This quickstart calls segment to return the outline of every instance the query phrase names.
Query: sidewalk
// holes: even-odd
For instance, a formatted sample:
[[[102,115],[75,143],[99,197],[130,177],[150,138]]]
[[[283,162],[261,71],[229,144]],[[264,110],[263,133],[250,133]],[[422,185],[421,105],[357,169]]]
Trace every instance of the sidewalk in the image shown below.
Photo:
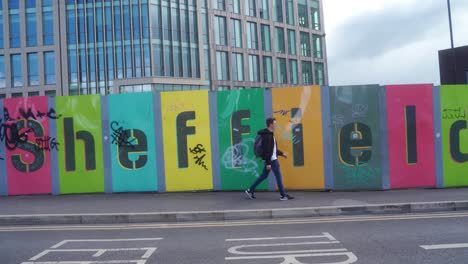
[[[258,192],[256,200],[247,200],[245,194],[241,192],[211,192],[189,193],[103,194],[48,196],[16,196],[0,197],[0,225],[15,225],[22,224],[26,225],[45,224],[99,224],[157,222],[208,221],[275,218],[286,217],[306,217],[330,215],[366,214],[391,213],[404,213],[428,211],[441,211],[468,210],[468,189],[414,189],[412,190],[374,191],[364,192],[289,192],[297,199],[289,201],[279,201],[279,194],[275,192]]]

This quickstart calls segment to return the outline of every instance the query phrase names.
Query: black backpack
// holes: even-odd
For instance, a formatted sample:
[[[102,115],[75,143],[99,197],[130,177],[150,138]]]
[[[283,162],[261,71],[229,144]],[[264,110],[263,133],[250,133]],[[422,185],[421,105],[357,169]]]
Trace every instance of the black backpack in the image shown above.
[[[254,142],[254,150],[255,156],[259,158],[263,158],[264,151],[263,148],[263,136],[261,135],[257,135]]]

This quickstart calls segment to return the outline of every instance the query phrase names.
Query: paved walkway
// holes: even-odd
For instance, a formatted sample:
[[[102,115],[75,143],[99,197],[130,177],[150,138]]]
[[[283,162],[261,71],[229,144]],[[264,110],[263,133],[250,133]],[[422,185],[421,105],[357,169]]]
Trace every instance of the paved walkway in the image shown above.
[[[0,215],[68,214],[116,214],[139,213],[154,213],[200,211],[248,210],[263,209],[282,209],[331,206],[337,207],[348,206],[359,206],[381,204],[412,203],[447,201],[468,201],[468,189],[415,189],[411,190],[374,191],[358,192],[289,192],[297,199],[283,202],[279,200],[279,194],[275,192],[258,192],[256,200],[247,200],[243,192],[211,192],[189,193],[164,193],[112,194],[67,195],[57,196],[43,195],[33,196],[18,196],[0,197]]]

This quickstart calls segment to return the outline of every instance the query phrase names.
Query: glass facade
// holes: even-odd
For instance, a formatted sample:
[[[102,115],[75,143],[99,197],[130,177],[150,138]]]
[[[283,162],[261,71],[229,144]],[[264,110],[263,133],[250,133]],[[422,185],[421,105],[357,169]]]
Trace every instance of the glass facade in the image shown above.
[[[314,68],[315,66],[315,84],[319,85],[323,85],[325,84],[324,67],[323,63],[315,63]]]
[[[6,86],[6,79],[5,64],[5,60],[4,55],[0,55],[0,88],[5,88]]]
[[[283,84],[287,84],[288,82],[286,66],[286,59],[281,58],[277,58],[277,78],[278,78],[277,82]]]
[[[19,48],[21,45],[21,41],[20,36],[21,38],[20,23],[20,17],[18,13],[18,10],[10,10],[10,16],[9,14],[10,20],[10,26],[9,30],[10,36],[10,48]]]
[[[272,83],[273,81],[273,72],[272,57],[264,56],[263,59],[263,64],[264,78],[264,82],[268,83]]]
[[[314,57],[317,58],[323,58],[322,45],[322,37],[317,35],[313,35],[313,41]]]
[[[238,48],[242,48],[242,38],[241,21],[236,19],[231,19],[231,26],[230,30],[231,40],[231,46],[234,47]]]
[[[222,45],[226,46],[227,44],[227,38],[226,19],[225,17],[217,16],[215,16],[215,23],[214,27],[215,37],[215,41],[216,45]]]
[[[11,63],[11,81],[12,87],[19,87],[23,86],[22,73],[22,67],[21,58],[21,54],[13,54],[10,59]]]
[[[285,44],[284,33],[284,29],[279,27],[275,27],[276,46],[276,52],[284,54],[285,52]]]
[[[309,85],[313,83],[312,68],[312,63],[309,61],[302,61],[302,74],[303,84],[308,85]]]
[[[311,56],[310,35],[306,32],[300,32],[300,36],[301,54],[302,56],[309,57]]]
[[[288,53],[291,55],[296,55],[297,53],[296,36],[296,32],[297,31],[288,29]]]
[[[290,82],[292,84],[297,85],[298,83],[298,67],[297,60],[289,60]]]
[[[52,52],[45,52],[44,55],[44,76],[45,84],[48,85],[56,84],[55,62],[55,54],[52,50]]]
[[[249,80],[252,82],[260,82],[259,62],[259,57],[256,55],[249,55]]]
[[[38,54],[36,53],[30,53],[28,54],[27,55],[27,61],[28,65],[27,69],[28,73],[28,86],[35,86],[39,85],[39,71],[38,58]]]
[[[101,94],[123,91],[170,90],[191,89],[191,86],[234,89],[238,87],[250,88],[284,86],[279,84],[302,84],[302,68],[312,72],[311,76],[306,78],[308,83],[325,82],[326,71],[326,59],[323,32],[314,31],[320,28],[320,3],[316,0],[216,0],[141,0],[60,0],[2,0],[0,6],[0,88],[6,88],[1,96],[11,97],[13,87],[28,87],[21,95],[43,94],[57,88],[57,95]],[[170,88],[157,86],[149,83],[177,83],[182,77],[189,86],[175,85]],[[62,75],[57,77],[58,62],[64,62]],[[5,54],[2,50],[6,46],[13,49]],[[58,58],[60,50],[64,51],[63,58]],[[241,82],[256,82],[252,86]],[[57,87],[43,87],[50,84]],[[66,46],[62,47],[61,38]]]
[[[229,70],[228,57],[228,53],[226,52],[222,52],[218,51],[216,54],[217,66],[217,80],[229,80]]]
[[[257,28],[257,24],[253,22],[248,22],[247,25],[247,39],[248,49],[258,49],[258,43]]]
[[[231,59],[232,71],[232,80],[235,81],[244,81],[244,71],[243,54],[239,53],[232,53]]]
[[[270,26],[268,25],[261,25],[262,35],[262,50],[270,52],[272,50],[271,47],[271,39]]]

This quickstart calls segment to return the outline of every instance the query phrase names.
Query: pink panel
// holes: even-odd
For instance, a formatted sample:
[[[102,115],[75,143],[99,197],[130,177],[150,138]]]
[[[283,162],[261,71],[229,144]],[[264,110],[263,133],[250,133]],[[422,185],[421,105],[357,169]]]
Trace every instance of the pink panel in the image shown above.
[[[32,97],[30,98],[16,98],[6,99],[4,102],[5,111],[8,111],[9,120],[6,120],[6,133],[8,136],[6,140],[6,158],[8,182],[8,195],[32,194],[51,193],[51,158],[50,151],[46,149],[46,141],[50,142],[49,136],[48,97]]]
[[[433,108],[432,84],[424,85],[398,85],[386,87],[387,93],[388,132],[390,179],[391,188],[431,187],[436,185],[435,162]]]

